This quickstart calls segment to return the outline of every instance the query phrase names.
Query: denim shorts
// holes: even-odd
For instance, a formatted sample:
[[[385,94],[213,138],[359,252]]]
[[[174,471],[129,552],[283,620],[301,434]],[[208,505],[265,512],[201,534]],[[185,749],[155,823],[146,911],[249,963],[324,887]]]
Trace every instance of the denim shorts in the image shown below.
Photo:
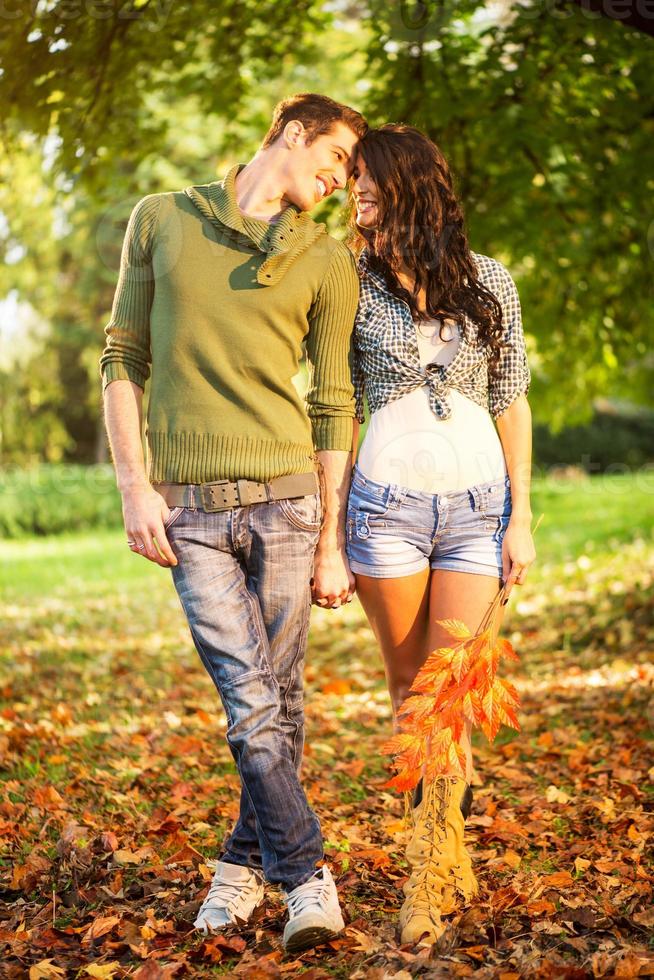
[[[378,578],[394,578],[415,574],[426,568],[450,570],[502,577],[502,543],[512,510],[509,476],[445,494],[431,494],[396,485],[370,481],[356,465],[353,472],[347,512],[347,553],[352,572]]]

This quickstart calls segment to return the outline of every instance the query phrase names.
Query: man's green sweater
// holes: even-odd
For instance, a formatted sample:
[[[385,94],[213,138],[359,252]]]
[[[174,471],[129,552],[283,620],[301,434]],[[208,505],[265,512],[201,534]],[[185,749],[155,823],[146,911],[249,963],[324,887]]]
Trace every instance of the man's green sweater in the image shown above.
[[[120,274],[100,365],[104,389],[112,380],[129,379],[143,387],[151,372],[151,388],[147,415],[148,473],[150,481],[199,482],[223,479],[269,480],[277,476],[314,470],[314,449],[351,450],[354,405],[348,358],[359,288],[355,264],[348,250],[298,208],[290,205],[273,224],[240,213],[235,196],[235,179],[242,165],[233,167],[223,181],[143,198],[132,212],[124,241]],[[305,341],[310,379],[305,406],[294,386]]]

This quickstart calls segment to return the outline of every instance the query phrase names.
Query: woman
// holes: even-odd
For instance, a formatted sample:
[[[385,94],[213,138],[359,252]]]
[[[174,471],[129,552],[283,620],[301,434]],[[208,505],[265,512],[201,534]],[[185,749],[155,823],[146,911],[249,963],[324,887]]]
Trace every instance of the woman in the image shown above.
[[[352,184],[354,239],[361,279],[361,299],[354,332],[354,373],[358,422],[364,422],[364,391],[372,416],[353,474],[347,516],[347,551],[360,598],[382,651],[394,715],[409,693],[414,678],[430,652],[453,642],[437,621],[459,618],[475,633],[500,589],[522,583],[535,555],[530,526],[531,415],[526,396],[530,383],[517,290],[509,273],[498,261],[470,251],[448,164],[435,144],[413,127],[388,124],[367,134],[362,142]],[[451,911],[456,888],[468,899],[478,890],[463,840],[463,827],[471,802],[472,761],[468,726],[466,779],[442,779],[428,788],[420,784],[414,803],[414,830],[406,852],[411,870],[400,915],[402,942],[435,941],[444,929],[440,914]]]

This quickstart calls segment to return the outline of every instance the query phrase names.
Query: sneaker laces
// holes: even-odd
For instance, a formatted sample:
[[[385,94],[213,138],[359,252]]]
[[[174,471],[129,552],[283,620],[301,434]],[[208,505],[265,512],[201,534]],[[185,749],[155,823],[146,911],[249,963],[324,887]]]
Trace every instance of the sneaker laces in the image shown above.
[[[286,901],[289,911],[291,917],[299,915],[309,907],[318,903],[319,904],[329,889],[329,881],[324,879],[324,877],[318,877],[319,872],[302,885],[295,888],[292,892],[287,894]]]
[[[245,883],[242,881],[232,882],[221,879],[216,880],[216,876],[214,876],[208,892],[202,905],[202,909],[214,903],[215,900],[219,900],[218,904],[232,911],[237,904],[242,895]]]

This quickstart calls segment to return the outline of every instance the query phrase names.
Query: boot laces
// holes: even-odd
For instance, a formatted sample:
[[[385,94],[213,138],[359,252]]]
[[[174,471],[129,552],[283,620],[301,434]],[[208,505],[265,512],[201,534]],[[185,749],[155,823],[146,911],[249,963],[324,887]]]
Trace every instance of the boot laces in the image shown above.
[[[426,847],[421,850],[421,859],[419,864],[413,868],[411,887],[408,899],[414,909],[424,909],[429,915],[436,893],[442,893],[444,884],[443,875],[436,870],[442,847],[447,838],[447,829],[446,816],[451,797],[452,781],[446,778],[438,778],[430,783],[424,792],[419,814],[416,821],[415,831],[419,839]]]
[[[442,778],[433,781],[428,787],[423,799],[421,812],[416,827],[420,840],[427,844],[426,858],[423,867],[426,872],[431,866],[434,855],[439,852],[441,846],[446,842],[447,836],[446,816],[451,797],[452,784],[450,780]]]

